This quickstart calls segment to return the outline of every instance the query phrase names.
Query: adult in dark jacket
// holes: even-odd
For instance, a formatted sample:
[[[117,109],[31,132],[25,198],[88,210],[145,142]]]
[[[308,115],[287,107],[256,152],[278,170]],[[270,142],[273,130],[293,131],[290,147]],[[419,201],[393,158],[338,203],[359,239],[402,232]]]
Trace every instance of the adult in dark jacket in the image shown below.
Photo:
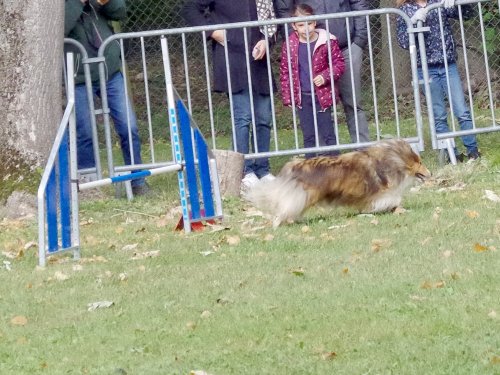
[[[350,135],[353,142],[364,142],[369,141],[369,133],[367,119],[361,103],[361,70],[363,49],[366,45],[368,40],[366,19],[362,17],[349,18],[349,31],[345,18],[328,19],[328,31],[336,37],[344,56],[345,66],[345,71],[338,82],[338,87],[345,114]],[[276,7],[277,17],[286,18],[291,16],[294,5],[299,3],[306,4],[312,7],[315,15],[365,10],[370,9],[366,0],[276,0]],[[318,28],[326,27],[324,22],[318,22]],[[349,46],[352,57],[352,71],[349,53]],[[348,45],[348,33],[349,33],[351,45]],[[353,77],[354,88],[351,81]],[[356,116],[358,125],[356,129]]]
[[[252,125],[252,114],[250,102],[250,95],[252,95],[254,107],[256,131],[257,150],[255,152],[268,152],[270,147],[271,114],[271,106],[270,87],[266,54],[266,36],[257,28],[247,29],[248,43],[246,47],[243,29],[227,29],[224,41],[224,30],[216,30],[211,33],[212,47],[214,91],[226,93],[232,96],[235,138],[236,139],[235,150],[241,153],[248,154],[250,150],[250,143],[254,145],[250,138],[250,132]],[[190,0],[183,5],[182,14],[187,23],[192,26],[214,25],[238,22],[253,21],[258,19],[256,0],[229,1],[225,0]],[[247,188],[261,178],[267,179],[273,178],[269,170],[269,162],[266,158],[245,161],[243,188]],[[251,88],[249,87],[247,74],[248,66],[250,67],[251,81]],[[229,64],[226,64],[225,47],[227,47],[228,58]],[[227,73],[228,65],[230,72],[230,79],[228,83]],[[250,57],[248,62],[246,56],[246,48]],[[268,3],[271,8],[274,4],[269,0]]]
[[[124,0],[65,0],[65,24],[64,33],[65,37],[75,39],[84,46],[90,58],[97,56],[98,49],[104,40],[113,34],[110,22],[124,19],[127,14]],[[127,99],[123,76],[120,70],[120,46],[116,43],[110,43],[104,53],[107,77],[106,90],[111,116],[120,139],[120,143],[125,164],[141,164],[141,145],[138,133],[136,117],[131,104]],[[95,162],[92,139],[92,133],[89,108],[82,64],[78,63],[78,68],[75,80],[75,105],[77,136],[77,147],[78,169],[95,168]],[[97,64],[90,64],[94,96],[101,96]],[[143,178],[132,181],[132,190],[135,195],[145,194],[149,189]],[[129,127],[132,141],[133,161],[130,152]],[[72,50],[72,46],[67,49]]]

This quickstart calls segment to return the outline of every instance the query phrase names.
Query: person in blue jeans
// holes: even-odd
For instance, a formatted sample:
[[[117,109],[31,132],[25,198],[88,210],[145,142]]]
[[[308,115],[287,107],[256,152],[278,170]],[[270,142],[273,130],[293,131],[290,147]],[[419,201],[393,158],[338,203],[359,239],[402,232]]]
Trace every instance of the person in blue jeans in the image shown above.
[[[443,2],[440,0],[397,0],[397,6],[410,17],[413,23],[420,21],[424,22],[431,30],[425,34],[425,45],[429,76],[429,82],[432,99],[432,106],[435,122],[435,129],[437,133],[445,133],[449,132],[447,107],[445,101],[446,97],[451,104],[453,113],[458,120],[461,130],[468,130],[473,129],[472,117],[463,92],[461,80],[456,63],[457,55],[450,20],[459,18],[459,12],[453,0],[444,0],[444,7],[427,12],[426,7],[431,4]],[[465,135],[461,138],[466,149],[468,160],[477,160],[480,156],[475,135]],[[409,39],[406,22],[399,16],[397,22],[397,36],[399,45],[404,49],[409,49]],[[473,5],[462,5],[462,19],[470,18],[473,14]],[[419,80],[423,79],[420,54],[417,53],[417,60]],[[463,156],[455,148],[455,153],[458,160],[463,160]],[[443,27],[442,33],[439,20],[439,12],[441,12]],[[442,34],[444,38],[445,46],[444,51],[442,45]],[[447,74],[450,86],[448,92]]]
[[[104,40],[113,34],[110,22],[124,19],[127,14],[124,0],[65,0],[65,37],[75,39],[84,46],[90,58],[97,56],[98,49]],[[111,43],[106,49],[104,54],[107,74],[106,88],[108,104],[115,129],[119,137],[125,165],[142,164],[141,153],[141,142],[138,132],[136,116],[126,95],[124,79],[120,69],[121,65],[120,48],[117,43]],[[79,169],[95,168],[95,160],[92,139],[92,133],[85,80],[82,64],[77,64],[78,68],[75,79],[75,104],[77,139],[77,157]],[[101,97],[98,68],[97,64],[90,64],[93,95]],[[149,188],[144,179],[132,180],[132,190],[135,195],[143,195],[149,192]],[[65,49],[75,51],[73,47],[69,46]],[[132,143],[132,155],[130,151],[130,139]]]
[[[247,35],[248,44],[245,44],[245,37],[243,28],[222,30],[214,30],[209,36],[212,41],[213,83],[215,92],[226,93],[232,102],[232,110],[234,117],[234,150],[240,153],[249,154],[251,147],[255,153],[268,152],[270,148],[271,122],[272,115],[270,86],[274,87],[274,80],[270,85],[268,72],[271,68],[267,63],[266,54],[267,50],[266,45],[276,33],[276,27],[271,26],[266,28],[247,28]],[[274,18],[274,0],[242,0],[238,1],[216,0],[189,0],[184,3],[181,14],[189,26],[213,25],[249,21],[270,19]],[[275,178],[270,172],[269,159],[265,158],[245,159],[242,189],[246,190],[260,180],[266,180]],[[255,133],[253,126],[252,110],[255,118]],[[250,70],[251,85],[248,81],[248,70]],[[226,48],[228,59],[226,62]],[[250,57],[247,61],[247,53]]]

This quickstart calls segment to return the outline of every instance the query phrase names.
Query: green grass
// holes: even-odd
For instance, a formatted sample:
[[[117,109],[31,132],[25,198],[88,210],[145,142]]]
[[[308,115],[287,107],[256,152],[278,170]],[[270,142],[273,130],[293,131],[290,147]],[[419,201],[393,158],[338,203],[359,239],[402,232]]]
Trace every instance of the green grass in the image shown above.
[[[426,151],[423,156],[435,176],[430,182],[404,196],[405,213],[360,216],[347,209],[310,210],[300,222],[273,230],[268,221],[238,199],[224,200],[224,230],[187,233],[172,230],[180,216],[172,211],[178,204],[176,177],[172,174],[150,179],[156,196],[129,201],[112,199],[112,190],[104,189],[109,199],[80,203],[82,261],[76,262],[65,256],[55,258],[45,269],[37,269],[36,247],[26,245],[38,239],[35,221],[0,221],[0,374],[189,374],[191,370],[204,370],[213,375],[232,374],[500,374],[500,256],[500,204],[483,198],[485,189],[500,193],[499,134],[479,136],[484,159],[479,163],[438,168],[434,151]],[[88,312],[88,303],[112,300],[113,306]],[[158,257],[132,260],[133,254],[159,250]],[[282,159],[272,161],[277,170]],[[4,265],[10,261],[10,272]]]

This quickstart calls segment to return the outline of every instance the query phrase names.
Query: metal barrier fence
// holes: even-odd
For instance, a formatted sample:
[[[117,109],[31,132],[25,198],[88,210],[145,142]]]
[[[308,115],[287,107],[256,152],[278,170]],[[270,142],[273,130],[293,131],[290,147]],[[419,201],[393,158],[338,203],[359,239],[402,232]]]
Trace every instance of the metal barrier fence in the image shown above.
[[[150,145],[143,165],[121,166],[113,158],[109,113],[105,97],[96,113],[101,114],[104,124],[105,145],[110,176],[120,172],[158,167],[174,163],[173,151],[161,154],[157,153],[158,144],[170,146],[170,131],[165,125],[169,120],[166,112],[165,65],[164,58],[157,53],[163,37],[168,45],[168,59],[173,83],[195,121],[214,149],[234,148],[234,116],[231,104],[233,95],[216,94],[212,92],[212,82],[210,43],[206,37],[214,30],[243,30],[246,38],[250,29],[269,24],[289,25],[292,21],[344,18],[348,25],[354,17],[364,18],[368,27],[368,45],[365,49],[365,85],[362,91],[365,112],[369,113],[370,142],[386,137],[403,137],[415,144],[417,149],[423,150],[425,137],[430,137],[433,148],[451,148],[453,144],[447,140],[468,133],[476,134],[498,130],[498,79],[490,65],[497,57],[491,50],[488,40],[488,28],[482,16],[484,2],[491,8],[491,1],[462,1],[457,4],[476,3],[479,16],[471,22],[478,22],[479,26],[469,24],[461,19],[457,22],[461,37],[463,64],[468,86],[468,98],[475,116],[474,129],[465,133],[457,130],[453,121],[450,133],[435,134],[432,111],[421,109],[421,97],[417,74],[415,37],[420,38],[429,30],[414,27],[407,16],[397,9],[392,8],[266,21],[159,30],[116,34],[104,41],[99,51],[99,57],[88,63],[100,63],[101,77],[105,77],[104,50],[109,43],[119,41],[122,53],[122,69],[126,78],[126,91],[131,92],[139,123],[143,145]],[[279,87],[275,92],[271,83],[276,77],[278,65],[276,61],[280,48],[279,44],[267,50],[266,59],[272,70],[267,74],[273,98],[272,119],[272,139],[270,152],[258,150],[244,156],[248,158],[292,155],[315,151],[346,150],[359,147],[362,143],[349,139],[341,106],[333,108],[333,123],[338,141],[338,145],[326,147],[320,144],[316,130],[316,147],[303,149],[295,111],[282,106]],[[402,50],[396,43],[394,28],[396,16],[402,16],[408,26],[410,51]],[[482,42],[470,51],[467,38],[471,30],[479,29]],[[125,50],[133,44],[141,47],[129,62]],[[372,30],[377,23],[385,32],[375,38]],[[424,74],[425,93],[429,103],[428,76]],[[246,41],[247,65],[251,58],[251,47]],[[382,62],[380,43],[383,43],[386,60]],[[474,82],[480,82],[485,88],[479,90]],[[420,43],[421,54],[425,55],[424,43]],[[101,82],[102,92],[105,92],[105,84]],[[429,127],[423,127],[424,121],[429,122]],[[255,131],[255,117],[251,126]],[[472,65],[477,74],[472,74]],[[138,63],[140,71],[135,68]]]

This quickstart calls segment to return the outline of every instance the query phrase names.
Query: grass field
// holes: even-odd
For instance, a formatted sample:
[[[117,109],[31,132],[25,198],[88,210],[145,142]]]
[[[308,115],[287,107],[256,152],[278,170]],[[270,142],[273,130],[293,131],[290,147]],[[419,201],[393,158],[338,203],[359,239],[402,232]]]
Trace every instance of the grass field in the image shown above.
[[[411,190],[403,199],[406,210],[398,214],[362,215],[343,209],[309,211],[302,221],[273,230],[267,218],[236,198],[223,201],[225,221],[202,232],[187,234],[173,230],[179,218],[176,178],[171,174],[150,179],[155,195],[130,201],[112,199],[112,190],[103,190],[107,199],[84,200],[80,207],[82,258],[78,263],[65,256],[53,258],[45,269],[37,269],[37,229],[35,220],[0,220],[0,374],[191,374],[268,374],[500,374],[500,203],[485,197],[487,189],[500,196],[500,156],[498,135],[489,135],[481,140],[482,162],[439,168],[432,150],[422,155],[435,176],[430,181]],[[113,304],[92,310],[92,303],[108,301]]]

